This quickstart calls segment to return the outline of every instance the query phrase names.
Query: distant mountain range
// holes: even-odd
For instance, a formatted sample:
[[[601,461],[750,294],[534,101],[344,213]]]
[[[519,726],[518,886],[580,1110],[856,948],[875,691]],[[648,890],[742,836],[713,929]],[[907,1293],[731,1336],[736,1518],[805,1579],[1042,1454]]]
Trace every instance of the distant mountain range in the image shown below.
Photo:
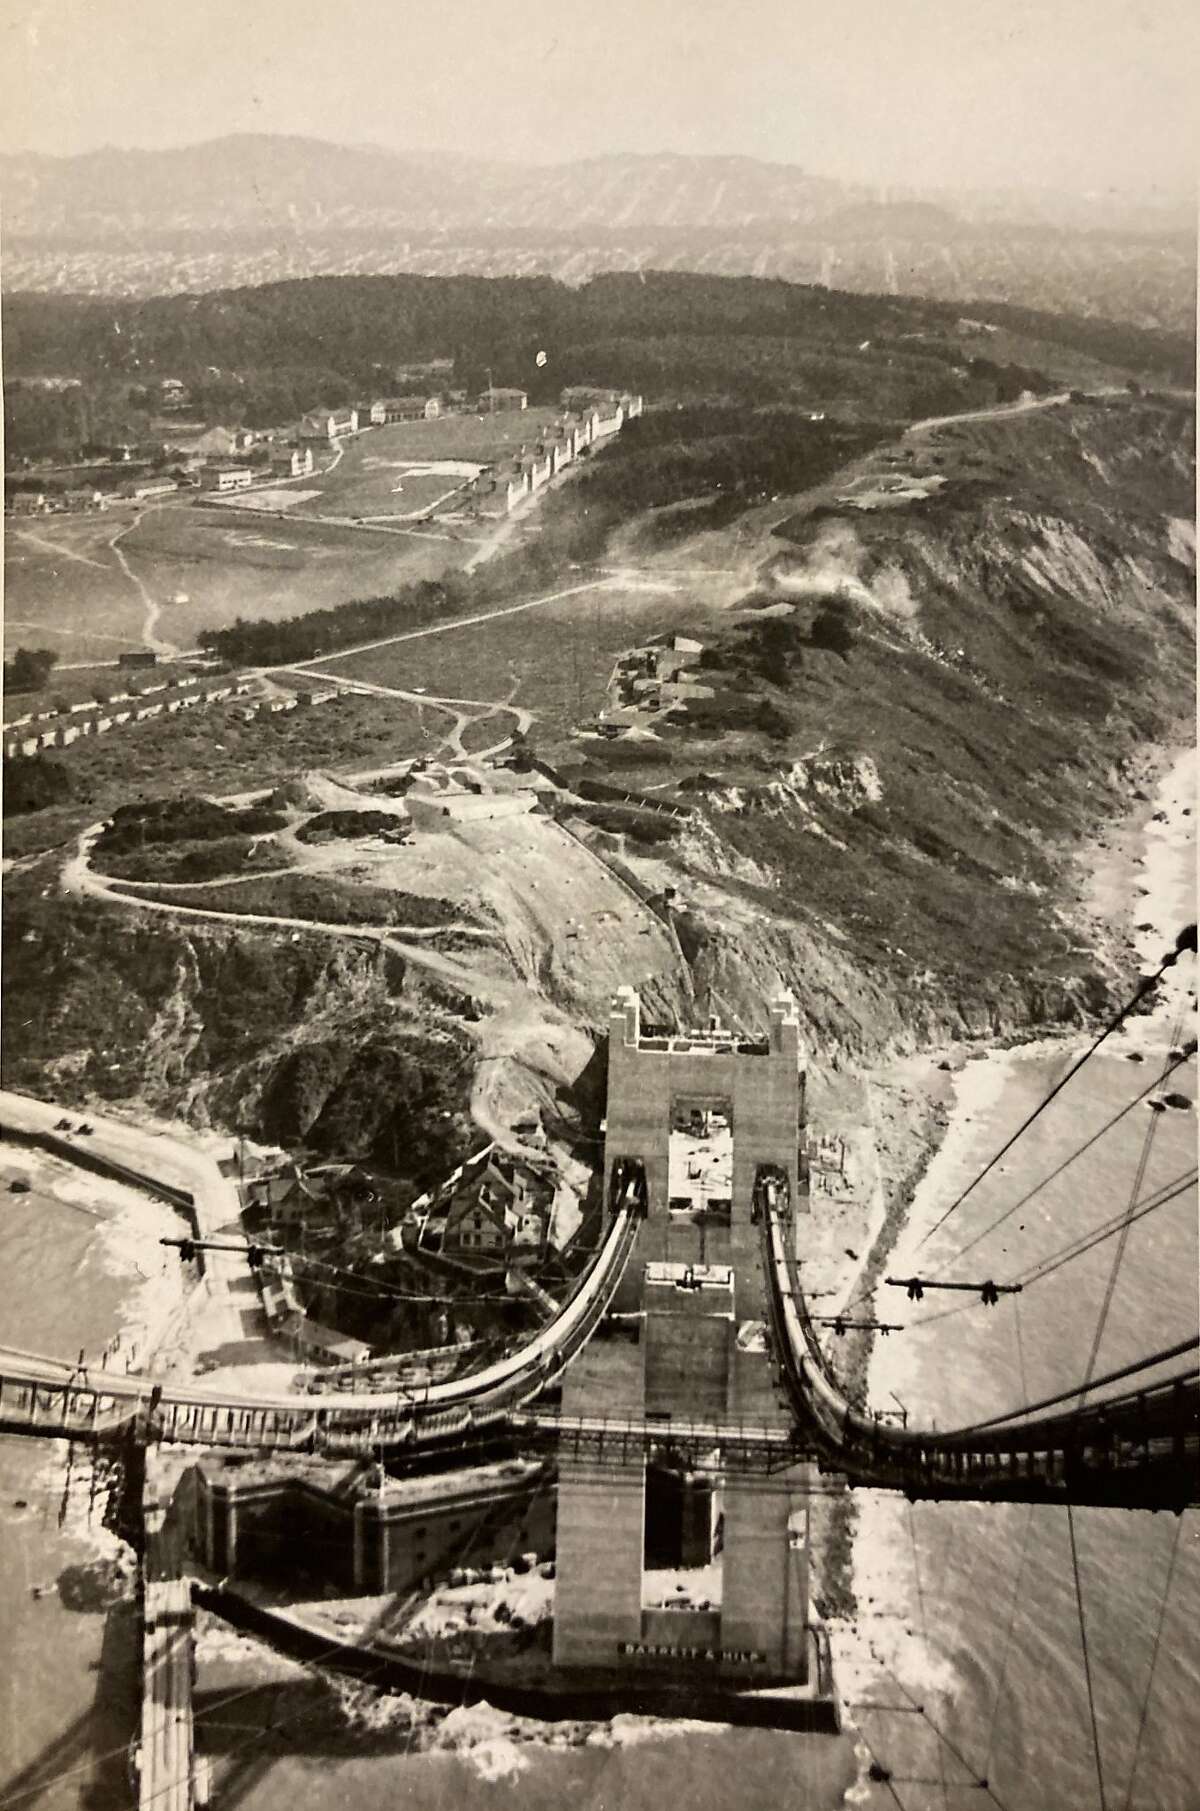
[[[570,283],[606,269],[674,269],[781,277],[843,289],[925,295],[952,300],[994,299],[1187,330],[1194,324],[1195,236],[1191,198],[1008,192],[886,192],[740,156],[615,155],[553,165],[522,165],[447,154],[412,155],[304,138],[247,135],[166,151],[103,150],[67,158],[21,153],[0,156],[0,189],[5,221],[4,288],[136,294],[209,289],[326,273],[551,274]]]

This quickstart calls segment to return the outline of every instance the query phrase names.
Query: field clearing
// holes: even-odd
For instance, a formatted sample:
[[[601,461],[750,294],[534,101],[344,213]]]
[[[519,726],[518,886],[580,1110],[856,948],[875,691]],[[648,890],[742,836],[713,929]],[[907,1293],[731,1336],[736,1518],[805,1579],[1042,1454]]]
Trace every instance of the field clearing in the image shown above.
[[[49,647],[63,663],[113,659],[123,650],[142,647],[146,603],[119,564],[110,542],[129,522],[128,516],[63,518],[28,528],[5,524],[5,627],[7,647]]]
[[[514,455],[522,445],[531,445],[538,440],[545,425],[558,417],[558,409],[530,407],[525,410],[498,411],[494,414],[450,414],[431,421],[392,424],[370,429],[353,442],[340,465],[349,466],[352,456],[360,460],[375,458],[406,459],[415,464],[433,460],[456,460],[485,465]]]
[[[599,586],[533,612],[472,625],[351,656],[329,656],[321,670],[408,689],[424,686],[431,695],[518,703],[533,711],[538,724],[560,737],[600,708],[616,655],[649,637],[697,621],[697,600],[687,595]]]
[[[317,474],[297,495],[297,501],[288,511],[307,516],[330,515],[369,519],[394,517],[400,519],[422,515],[463,487],[482,465],[509,453],[499,450],[472,459],[431,449],[414,452],[393,443],[392,436],[411,434],[407,425],[374,429],[347,445],[341,459],[325,473]],[[440,462],[447,467],[442,472],[425,469]],[[422,424],[425,428],[437,428],[440,422]]]
[[[239,617],[281,619],[316,608],[389,593],[401,586],[463,564],[477,542],[444,528],[440,537],[381,533],[308,521],[294,515],[282,520],[224,506],[177,503],[132,514],[67,518],[9,530],[5,540],[6,621],[9,646],[52,647],[64,663],[114,659],[121,651],[144,647],[149,598],[159,611],[152,633],[164,644],[183,651],[193,648],[201,629],[228,625]],[[115,535],[130,570],[125,571],[110,543]]]

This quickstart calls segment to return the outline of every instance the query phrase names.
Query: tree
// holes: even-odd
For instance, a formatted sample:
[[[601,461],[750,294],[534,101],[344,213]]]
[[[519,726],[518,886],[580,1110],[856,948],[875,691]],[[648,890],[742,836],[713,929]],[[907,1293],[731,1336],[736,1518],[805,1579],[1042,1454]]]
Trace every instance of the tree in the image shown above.
[[[813,622],[810,634],[810,642],[812,646],[829,650],[846,659],[855,641],[855,635],[847,616],[845,607],[826,602],[819,610]]]
[[[57,652],[46,649],[29,650],[18,648],[11,662],[4,662],[4,682],[6,690],[16,694],[42,690],[58,658]]]

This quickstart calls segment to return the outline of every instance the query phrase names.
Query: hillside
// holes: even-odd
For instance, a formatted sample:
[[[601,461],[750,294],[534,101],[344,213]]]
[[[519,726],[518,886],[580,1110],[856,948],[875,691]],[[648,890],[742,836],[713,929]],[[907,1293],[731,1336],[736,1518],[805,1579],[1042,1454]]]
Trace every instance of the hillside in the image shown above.
[[[7,293],[5,300],[5,418],[8,464],[46,452],[76,453],[94,440],[144,442],[169,431],[158,386],[167,378],[185,383],[196,418],[276,428],[319,402],[338,407],[406,385],[411,362],[452,357],[454,385],[475,394],[488,380],[523,387],[534,405],[556,401],[562,387],[578,383],[637,389],[654,401],[786,402],[877,420],[949,412],[1017,395],[1040,380],[1091,387],[1125,380],[1191,385],[1194,369],[1193,335],[995,304],[984,319],[963,318],[956,303],[806,287],[785,281],[655,272],[601,275],[578,287],[537,276],[495,280],[414,275],[310,278],[196,295],[161,295],[143,301]]]
[[[306,139],[247,135],[155,152],[106,149],[67,159],[12,153],[0,160],[0,192],[6,215],[6,288],[148,295],[168,290],[196,291],[326,273],[547,274],[575,284],[604,270],[665,269],[780,277],[858,291],[922,294],[960,302],[982,298],[1189,330],[1194,316],[1194,225],[1190,199],[890,190],[885,194],[788,166],[734,156],[618,155],[533,166],[441,154],[415,155]]]
[[[314,848],[302,897],[290,875],[194,896],[212,909],[378,921],[387,884],[426,901],[403,954],[322,933],[240,927],[56,895],[57,856],[35,857],[7,877],[5,1078],[25,1087],[50,1072],[58,1097],[146,1099],[161,1111],[291,1130],[323,1149],[387,1150],[440,1094],[448,1138],[470,1109],[489,1128],[538,1112],[574,1120],[612,976],[635,975],[655,1019],[681,1019],[710,1008],[750,1030],[781,979],[796,992],[808,1039],[824,1065],[870,1060],[889,1050],[1095,1021],[1129,984],[1134,950],[1091,917],[1086,885],[1089,850],[1144,797],[1150,750],[1192,723],[1194,655],[1194,475],[1191,412],[1175,404],[1121,397],[921,430],[858,449],[849,464],[792,499],[742,500],[734,521],[669,504],[626,517],[610,539],[630,587],[704,645],[690,694],[612,740],[562,719],[561,668],[542,655],[567,635],[572,604],[490,640],[471,682],[530,711],[530,744],[561,782],[519,826],[419,832],[412,849],[382,851],[363,839]],[[346,678],[460,697],[471,642],[444,636],[331,661]],[[135,791],[173,792],[169,767],[140,768],[130,731]],[[455,927],[469,903],[485,933]],[[413,1182],[438,1153],[413,1151]]]

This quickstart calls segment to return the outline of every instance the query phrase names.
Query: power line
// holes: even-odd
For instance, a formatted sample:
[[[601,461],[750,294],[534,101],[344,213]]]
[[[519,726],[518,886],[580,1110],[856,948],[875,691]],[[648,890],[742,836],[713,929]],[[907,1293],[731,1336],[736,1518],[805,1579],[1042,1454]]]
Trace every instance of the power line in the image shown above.
[[[1176,1519],[1169,1560],[1161,1598],[1145,1690],[1142,1701],[1130,1773],[1125,1796],[1123,1811],[1130,1811],[1148,1713],[1160,1645],[1172,1581],[1178,1554],[1184,1518],[1180,1514]]]
[[[1077,1605],[1083,1662],[1095,1765],[1099,1792],[1101,1811],[1108,1811],[1092,1678],[1085,1614],[1082,1593],[1074,1523],[1073,1504],[1068,1500],[1067,1513],[1075,1596]]]
[[[1079,1072],[1105,1041],[1117,1030],[1140,1003],[1151,994],[1165,972],[1177,963],[1184,949],[1188,933],[1181,934],[1174,951],[1165,957],[1154,974],[1144,978],[1134,995],[1107,1024],[1093,1042],[1017,1128],[918,1242],[918,1249],[947,1221],[1028,1129]],[[1189,946],[1194,952],[1196,944],[1195,930],[1192,926]]]

